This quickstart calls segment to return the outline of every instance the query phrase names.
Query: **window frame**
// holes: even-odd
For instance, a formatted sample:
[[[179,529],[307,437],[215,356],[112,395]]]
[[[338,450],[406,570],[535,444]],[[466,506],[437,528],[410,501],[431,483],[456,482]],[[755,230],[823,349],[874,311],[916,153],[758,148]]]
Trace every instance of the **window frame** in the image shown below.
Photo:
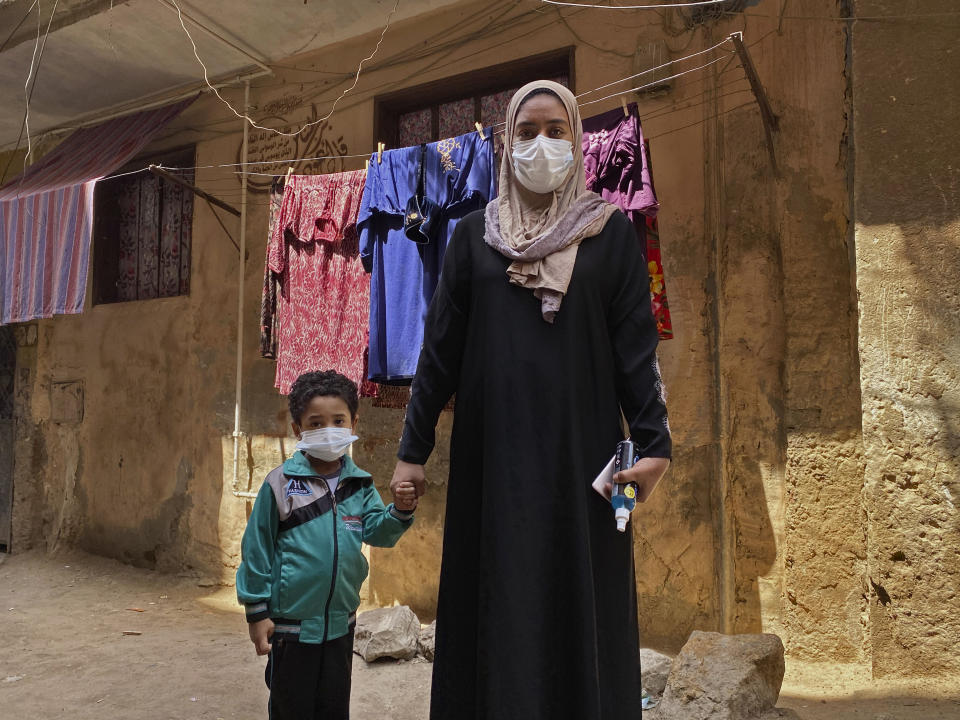
[[[570,90],[575,93],[575,45],[562,48],[504,63],[477,69],[374,97],[374,142],[384,142],[387,148],[399,148],[399,119],[401,115],[428,107],[432,108],[432,135],[439,136],[439,116],[436,109],[441,105],[473,97],[475,104],[475,118],[480,118],[479,107],[480,97],[544,77],[567,76]]]
[[[107,204],[101,198],[99,180],[94,189],[91,259],[92,265],[91,306],[108,305],[122,305],[191,296],[192,283],[188,281],[188,292],[168,296],[123,300],[117,299],[116,284],[119,272],[119,238],[116,232],[107,232],[111,220],[117,226],[117,216],[112,212],[104,212]],[[196,160],[196,144],[187,144],[141,154],[117,170],[114,174],[128,173],[140,170],[151,164],[179,167],[193,167]],[[193,250],[193,223],[196,207],[194,201],[190,218],[186,220],[190,223],[190,254],[189,273],[192,280]],[[107,287],[113,288],[108,293]]]

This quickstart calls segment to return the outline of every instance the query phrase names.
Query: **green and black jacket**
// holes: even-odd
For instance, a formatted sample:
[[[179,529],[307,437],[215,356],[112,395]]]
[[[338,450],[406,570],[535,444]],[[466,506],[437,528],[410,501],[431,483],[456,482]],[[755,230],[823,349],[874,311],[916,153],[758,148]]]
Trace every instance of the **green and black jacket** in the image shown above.
[[[399,511],[392,505],[385,507],[369,473],[358,468],[349,456],[343,456],[340,478],[333,494],[324,478],[319,477],[304,454],[299,452],[268,474],[258,494],[242,540],[242,560],[236,575],[237,597],[245,606],[248,623],[271,617],[276,624],[275,632],[297,634],[301,642],[320,643],[347,635],[360,602],[359,590],[370,569],[361,551],[361,543],[391,548],[413,521],[412,514]]]

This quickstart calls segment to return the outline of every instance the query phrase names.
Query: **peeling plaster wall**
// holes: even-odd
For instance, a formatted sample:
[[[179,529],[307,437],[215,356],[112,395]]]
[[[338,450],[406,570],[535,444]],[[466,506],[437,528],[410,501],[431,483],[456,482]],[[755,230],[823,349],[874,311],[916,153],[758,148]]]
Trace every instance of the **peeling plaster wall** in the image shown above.
[[[958,672],[959,668],[960,619],[957,594],[960,583],[960,350],[960,143],[958,139],[960,52],[957,43],[960,20],[951,18],[860,25],[853,36],[856,248],[867,511],[869,517],[868,562],[870,636],[874,674]],[[859,0],[854,4],[859,15],[956,11],[956,4],[947,0],[907,4],[881,0]]]
[[[321,134],[338,154],[361,153],[374,146],[373,95],[574,44],[578,92],[636,72],[634,52],[660,42],[688,54],[741,29],[780,123],[775,142],[780,175],[771,171],[759,112],[740,69],[726,61],[675,83],[672,92],[639,98],[662,206],[660,221],[667,288],[676,335],[660,348],[675,444],[675,460],[661,487],[633,522],[643,644],[676,651],[693,629],[778,632],[793,657],[863,663],[898,643],[893,607],[868,605],[869,577],[887,587],[898,604],[914,584],[899,570],[920,562],[939,603],[954,604],[952,575],[933,572],[954,550],[934,543],[957,528],[946,508],[960,492],[951,485],[957,447],[946,438],[957,415],[947,337],[956,337],[956,293],[946,280],[910,311],[893,316],[901,275],[864,252],[864,224],[857,227],[857,265],[853,264],[849,171],[854,152],[882,155],[882,146],[850,142],[848,122],[851,76],[846,23],[778,20],[779,2],[762,0],[741,16],[696,25],[691,36],[673,13],[565,14],[569,25],[557,24],[554,10],[531,13],[494,37],[469,39],[399,65],[368,69]],[[70,542],[144,566],[194,571],[228,583],[239,558],[239,540],[252,504],[231,494],[237,253],[205,204],[195,205],[191,296],[91,308],[81,316],[41,321],[30,407],[31,429],[17,454],[43,492],[24,504],[36,543]],[[266,221],[265,194],[250,194],[245,275],[244,370],[240,489],[253,490],[292,449],[285,399],[273,389],[274,365],[256,354]],[[363,595],[367,604],[407,603],[427,620],[435,612],[451,416],[443,416],[416,525],[394,550],[371,549],[371,576]],[[370,36],[283,63],[300,67],[254,83],[251,99],[257,117],[293,98],[300,107],[283,115],[294,125],[307,119],[312,102],[323,115],[341,87],[309,70],[355,68],[376,38]],[[909,236],[895,222],[866,160],[858,160],[858,223],[867,223],[890,258],[910,247],[917,272],[956,261],[956,213],[932,230],[914,213]],[[236,162],[240,140],[239,123],[216,100],[203,96],[156,145],[161,148],[197,141],[197,165]],[[527,13],[526,3],[467,3],[391,29],[381,49],[382,59],[421,43],[424,26],[439,39],[480,32],[503,13]],[[386,497],[404,413],[363,402],[356,457]],[[922,314],[926,324],[906,327],[911,341],[895,357],[903,377],[929,367],[930,381],[913,386],[908,402],[890,403],[890,328]],[[49,384],[64,379],[84,380],[86,402],[83,423],[57,426],[49,421]],[[239,205],[239,181],[229,168],[198,169],[197,184]],[[836,0],[794,0],[789,15],[832,18],[847,10]],[[892,447],[911,453],[911,485],[894,496],[881,490],[906,477]],[[923,417],[928,450],[907,443],[909,424]],[[357,159],[325,163],[313,171],[362,168]],[[911,605],[914,617],[939,618],[919,597]],[[861,125],[869,108],[883,107],[878,94],[857,106]],[[928,533],[909,547],[893,542],[895,537]],[[955,201],[952,175],[936,180]],[[290,146],[279,142],[270,157],[289,157]],[[861,295],[859,350],[855,278]],[[924,254],[925,243],[934,243],[936,262]],[[902,548],[908,561],[885,561]],[[237,238],[237,221],[226,217],[227,229]],[[243,92],[224,92],[237,105]],[[878,54],[886,37],[868,45]],[[949,655],[945,635],[938,659]],[[921,341],[939,354],[921,354]],[[617,106],[609,101],[584,113]]]

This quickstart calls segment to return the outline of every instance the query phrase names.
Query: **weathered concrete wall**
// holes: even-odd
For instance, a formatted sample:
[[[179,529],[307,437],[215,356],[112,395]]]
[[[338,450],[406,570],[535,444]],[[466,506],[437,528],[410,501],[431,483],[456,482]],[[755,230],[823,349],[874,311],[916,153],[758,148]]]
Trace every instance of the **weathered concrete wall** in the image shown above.
[[[365,153],[373,146],[374,95],[566,46],[576,45],[576,90],[581,92],[635,72],[634,53],[662,42],[679,56],[708,46],[741,28],[780,123],[775,139],[779,176],[771,171],[758,108],[735,59],[680,79],[669,92],[640,98],[661,204],[661,240],[676,338],[660,346],[676,452],[670,473],[634,524],[642,632],[646,644],[676,650],[693,629],[778,632],[792,656],[859,663],[921,636],[893,618],[905,606],[917,625],[938,619],[922,597],[908,600],[908,572],[923,573],[938,603],[954,603],[955,575],[933,573],[954,546],[934,543],[957,527],[952,513],[957,400],[950,382],[948,332],[956,336],[956,294],[946,280],[909,305],[893,292],[907,282],[891,262],[877,264],[874,244],[865,252],[864,227],[872,228],[887,259],[911,258],[913,293],[936,267],[957,261],[955,176],[939,173],[923,207],[899,222],[880,190],[890,173],[868,172],[858,159],[857,280],[861,299],[859,360],[848,169],[854,152],[880,154],[883,140],[852,146],[848,132],[849,86],[859,87],[849,67],[847,24],[830,20],[847,10],[836,0],[795,0],[781,22],[778,2],[761,0],[744,15],[717,19],[708,13],[561,11],[526,4],[467,2],[418,22],[395,25],[355,90],[309,140],[254,142],[267,158]],[[81,316],[42,321],[29,395],[30,426],[18,454],[18,482],[39,486],[20,511],[36,523],[25,536],[47,544],[70,542],[141,565],[196,571],[228,582],[239,557],[239,541],[251,504],[232,495],[237,253],[205,204],[196,204],[190,297],[93,307]],[[285,400],[273,388],[274,364],[257,356],[258,315],[266,225],[266,195],[251,192],[244,280],[244,383],[239,487],[251,490],[292,448]],[[428,620],[434,612],[441,543],[450,416],[444,415],[416,525],[393,551],[374,550],[366,599],[372,603],[406,602]],[[322,116],[346,84],[319,71],[355,69],[377,38],[370,36],[290,61],[251,88],[254,117],[275,116],[295,125]],[[237,161],[241,125],[217,100],[204,96],[156,143],[161,148],[196,142],[198,166]],[[385,497],[403,414],[363,402],[356,460],[373,472]],[[86,401],[81,424],[50,423],[49,384],[82,379]],[[909,114],[889,102],[878,81],[857,106],[861,125],[875,123],[864,112],[904,112],[888,132],[908,137]],[[198,185],[239,205],[239,181],[232,168],[207,167],[197,171]],[[362,168],[362,159],[344,159],[299,166],[304,173]],[[892,593],[894,605],[868,607],[869,577]],[[927,210],[944,196],[952,203],[933,229],[924,225]],[[923,155],[909,190],[929,187]],[[895,497],[881,491],[903,480],[905,460],[913,474]],[[905,428],[926,427],[929,435],[892,434],[902,415]],[[947,654],[948,632],[924,652]],[[922,365],[939,384],[910,380]],[[940,353],[912,365],[924,343]],[[861,387],[869,434],[861,441]],[[880,52],[886,35],[856,50]],[[927,533],[910,546],[893,543],[909,534]],[[609,101],[585,109],[586,116],[617,105]],[[237,239],[238,222],[225,216],[226,229]],[[915,649],[917,673],[927,656]],[[224,91],[239,106],[243,92]]]
[[[868,561],[870,637],[875,675],[960,671],[960,620],[957,593],[960,582],[960,516],[956,508],[960,494],[960,277],[960,147],[956,124],[960,113],[960,50],[957,45],[960,17],[943,17],[857,25],[853,37],[856,252],[864,444],[866,464],[866,507],[869,518]],[[898,3],[888,0],[856,0],[857,15],[949,12],[957,10],[955,2]]]

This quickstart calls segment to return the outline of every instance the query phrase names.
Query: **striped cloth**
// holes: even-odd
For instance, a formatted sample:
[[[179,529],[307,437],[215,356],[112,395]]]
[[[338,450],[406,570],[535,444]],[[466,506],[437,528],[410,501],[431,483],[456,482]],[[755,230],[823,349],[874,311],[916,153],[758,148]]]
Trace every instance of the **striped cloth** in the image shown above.
[[[192,102],[191,98],[179,103],[114,119],[94,127],[78,130],[22,175],[0,188],[0,325],[63,314],[82,313],[85,297],[93,219],[94,183],[133,158],[153,136]]]

